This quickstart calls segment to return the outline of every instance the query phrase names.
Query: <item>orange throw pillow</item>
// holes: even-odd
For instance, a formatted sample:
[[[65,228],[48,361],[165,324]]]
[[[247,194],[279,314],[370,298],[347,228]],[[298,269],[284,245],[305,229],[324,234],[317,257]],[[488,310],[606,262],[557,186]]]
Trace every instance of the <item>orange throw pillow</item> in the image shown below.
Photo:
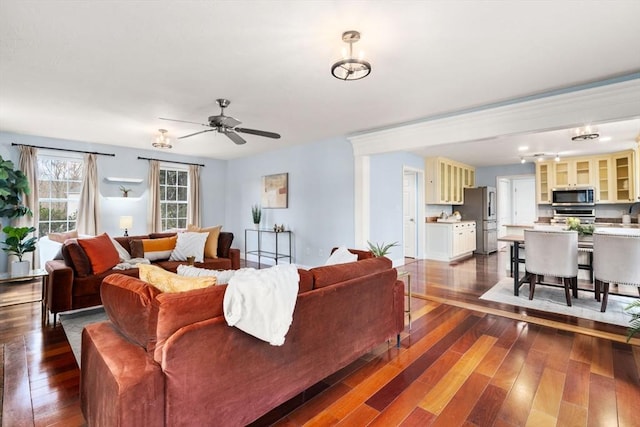
[[[119,263],[119,255],[110,238],[105,232],[103,234],[92,238],[78,239],[77,242],[85,252],[91,263],[93,274],[100,274],[109,270]]]

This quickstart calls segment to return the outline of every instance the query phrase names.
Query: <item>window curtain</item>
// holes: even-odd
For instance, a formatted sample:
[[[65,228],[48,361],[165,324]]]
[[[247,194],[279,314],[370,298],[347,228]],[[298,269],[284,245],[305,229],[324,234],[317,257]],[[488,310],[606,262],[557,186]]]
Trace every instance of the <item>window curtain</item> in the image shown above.
[[[83,183],[80,195],[79,202],[76,228],[79,234],[97,235],[100,228],[99,219],[99,184],[97,170],[96,154],[86,154],[84,160]]]
[[[156,160],[149,160],[149,217],[147,222],[149,226],[149,231],[150,233],[162,231],[161,217],[160,213],[160,163]]]
[[[200,225],[201,214],[200,191],[200,165],[189,165],[189,212],[187,220],[188,224],[192,224],[199,227]]]
[[[38,149],[34,147],[24,146],[20,146],[19,168],[25,175],[29,183],[30,191],[29,195],[23,195],[23,204],[32,211],[32,215],[28,215],[18,218],[16,225],[20,227],[36,227],[35,235],[38,235],[39,210],[38,201],[38,188],[37,155]],[[31,263],[33,269],[41,268],[39,264],[38,250],[33,253],[28,255],[26,259],[32,256]]]

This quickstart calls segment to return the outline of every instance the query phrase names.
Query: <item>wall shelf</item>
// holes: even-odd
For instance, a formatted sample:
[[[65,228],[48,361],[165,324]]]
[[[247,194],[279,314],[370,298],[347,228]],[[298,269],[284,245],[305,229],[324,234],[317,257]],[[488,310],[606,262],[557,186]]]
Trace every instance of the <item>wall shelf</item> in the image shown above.
[[[124,183],[138,183],[138,184],[143,182],[143,178],[133,178],[113,177],[106,177],[105,180],[109,182]]]
[[[107,200],[113,200],[124,201],[122,200],[129,201],[137,201],[142,199],[142,197],[131,197],[113,196],[102,196]]]

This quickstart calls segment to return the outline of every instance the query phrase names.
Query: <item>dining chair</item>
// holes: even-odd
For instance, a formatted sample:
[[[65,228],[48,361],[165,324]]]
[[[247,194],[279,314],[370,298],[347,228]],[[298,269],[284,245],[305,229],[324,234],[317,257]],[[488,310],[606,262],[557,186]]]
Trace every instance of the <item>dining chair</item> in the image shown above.
[[[625,285],[637,286],[640,293],[640,230],[626,230],[622,232],[618,232],[603,230],[599,230],[593,233],[593,262],[596,300],[600,302],[602,294],[601,312],[606,312],[610,283]]]
[[[574,289],[574,295],[577,295],[578,254],[578,235],[577,231],[551,230],[534,230],[524,230],[525,248],[526,252],[525,261],[525,270],[529,277],[530,288],[529,293],[529,299],[532,300],[534,296],[536,283],[544,284],[542,281],[545,276],[553,276],[563,279],[566,301],[568,306],[572,306],[570,291]]]

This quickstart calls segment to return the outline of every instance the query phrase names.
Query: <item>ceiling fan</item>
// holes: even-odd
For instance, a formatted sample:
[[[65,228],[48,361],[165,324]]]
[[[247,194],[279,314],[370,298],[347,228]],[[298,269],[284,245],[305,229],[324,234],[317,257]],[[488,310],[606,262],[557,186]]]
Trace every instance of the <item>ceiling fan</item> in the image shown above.
[[[224,109],[230,105],[230,101],[226,99],[217,99],[216,102],[221,109],[221,114],[208,117],[208,124],[205,124],[189,121],[165,118],[159,118],[163,120],[195,124],[211,128],[183,136],[176,139],[183,139],[203,133],[214,131],[225,134],[228,137],[237,145],[246,144],[246,140],[241,137],[237,132],[277,139],[281,136],[276,133],[266,131],[244,128],[237,127],[241,122],[232,117],[224,115]]]

